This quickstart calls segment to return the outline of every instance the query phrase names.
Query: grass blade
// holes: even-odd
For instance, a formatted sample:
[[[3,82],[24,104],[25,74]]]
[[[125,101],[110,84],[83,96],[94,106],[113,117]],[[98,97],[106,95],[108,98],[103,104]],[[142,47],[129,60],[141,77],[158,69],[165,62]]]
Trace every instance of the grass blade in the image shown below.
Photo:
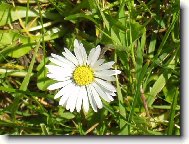
[[[123,96],[121,90],[120,84],[118,80],[118,77],[116,76],[117,93],[119,102],[119,111],[121,116],[125,118],[126,118],[126,108],[124,107],[123,100]],[[122,135],[128,135],[128,127],[126,121],[120,117],[119,118],[119,124],[120,130],[121,130],[119,134]],[[115,63],[117,60],[117,56],[115,53]]]
[[[31,61],[30,65],[28,69],[28,72],[21,85],[19,89],[19,90],[26,91],[31,77],[32,76],[32,72],[35,61],[35,60],[37,53],[38,50],[40,45],[40,40],[35,48],[35,52]],[[12,117],[14,121],[15,119],[15,114],[18,109],[20,100],[22,98],[22,94],[17,94],[15,97],[15,98],[12,105]]]
[[[175,113],[177,105],[177,99],[178,101],[179,92],[177,88],[173,99],[173,101],[171,106],[170,117],[168,129],[167,135],[172,135],[173,134],[174,126],[174,121]]]

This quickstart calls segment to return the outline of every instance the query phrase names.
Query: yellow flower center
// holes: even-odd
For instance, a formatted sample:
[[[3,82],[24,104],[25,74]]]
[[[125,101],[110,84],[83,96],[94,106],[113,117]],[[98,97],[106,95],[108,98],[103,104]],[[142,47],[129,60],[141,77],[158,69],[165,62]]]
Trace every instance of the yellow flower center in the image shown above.
[[[90,83],[94,81],[94,73],[92,69],[88,66],[80,66],[76,68],[73,73],[73,79],[74,79],[76,84],[81,86],[90,84]]]

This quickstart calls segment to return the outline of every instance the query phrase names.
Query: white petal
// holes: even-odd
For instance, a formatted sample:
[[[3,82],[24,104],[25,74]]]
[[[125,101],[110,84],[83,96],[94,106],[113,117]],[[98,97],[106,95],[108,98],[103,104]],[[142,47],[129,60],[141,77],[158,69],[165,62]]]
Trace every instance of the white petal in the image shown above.
[[[75,108],[77,99],[77,95],[70,93],[70,95],[67,102],[66,109],[69,110],[70,108],[70,112],[73,112]]]
[[[106,89],[113,92],[117,92],[116,91],[115,87],[111,84],[103,80],[96,78],[95,79],[95,80],[98,84],[102,86]]]
[[[109,76],[106,74],[105,76],[103,73],[99,72],[94,72],[95,77],[97,77],[103,79],[107,81],[115,81],[116,80],[114,76]]]
[[[73,105],[68,106],[70,107],[70,112],[73,112],[76,106],[78,97],[79,95],[78,94],[79,90],[79,86],[76,86],[75,84],[74,93],[72,93],[73,97],[71,100],[72,104]]]
[[[69,93],[64,94],[60,99],[59,104],[59,105],[63,105],[62,106],[66,104],[69,97],[70,96]]]
[[[108,97],[106,93],[104,93],[100,86],[98,84],[94,83],[91,85],[94,86],[94,87],[100,96],[101,97],[106,101],[109,102],[111,101]]]
[[[64,87],[56,94],[54,98],[56,98],[54,99],[58,98],[67,93],[70,93],[70,90],[74,89],[73,88],[73,82],[72,82],[68,84]]]
[[[119,70],[114,70],[115,74],[113,75],[117,75],[121,73],[121,71]]]
[[[73,112],[76,106],[76,102],[78,97],[78,95],[75,95],[75,96],[72,101],[72,105],[70,107],[70,112]]]
[[[103,87],[101,87],[102,91],[106,93],[108,95],[112,96],[116,96],[115,92],[113,92]]]
[[[64,66],[65,64],[66,66],[69,65],[64,62],[51,57],[49,57],[49,60],[53,63],[59,66],[65,67]]]
[[[112,68],[112,65],[116,62],[111,61],[113,62],[108,62],[101,65],[102,66],[94,67],[94,70],[98,71],[102,70],[106,70]]]
[[[90,105],[91,103],[92,108],[96,113],[97,111],[97,109],[95,101],[94,102],[93,96],[89,87],[88,86],[86,87],[89,99]]]
[[[50,56],[49,60],[55,64],[60,66],[63,67],[75,67],[75,65],[67,59],[63,57],[53,54],[51,54],[52,58]]]
[[[98,59],[94,64],[92,68],[95,69],[97,67],[98,67],[104,63],[105,59]]]
[[[96,49],[94,48],[92,48],[89,53],[87,62],[89,66],[90,62],[91,64],[92,58],[92,57]]]
[[[80,92],[81,91],[81,87],[78,92],[78,96],[76,104],[76,109],[78,113],[81,109],[82,101],[83,98]]]
[[[117,95],[113,92],[106,89],[102,87],[100,87],[101,89],[106,95],[110,101],[113,101],[114,100],[112,96],[116,96]]]
[[[104,75],[110,76],[120,74],[122,72],[118,70],[101,70],[103,71],[98,71],[98,73],[100,73]]]
[[[103,106],[102,102],[99,96],[99,95],[95,89],[92,85],[90,85],[88,86],[91,91],[93,97],[96,103],[98,108],[101,109]]]
[[[81,93],[83,97],[83,107],[85,112],[88,112],[89,108],[89,103],[87,93],[85,86],[82,86]]]
[[[59,71],[64,72],[64,68],[60,67],[61,66],[51,65],[46,65],[44,66],[49,69],[47,70],[52,73],[55,71]]]
[[[77,59],[79,63],[79,65],[83,65],[83,60],[82,55],[79,49],[80,45],[77,39],[75,39],[74,42],[74,52]]]
[[[90,58],[89,61],[90,61],[90,65],[92,68],[95,62],[96,64],[97,59],[98,60],[101,50],[100,46],[98,45],[95,50],[93,54]]]
[[[55,59],[60,61],[65,62],[66,59],[64,57],[51,53],[51,56]]]
[[[54,58],[51,58],[50,56],[49,60],[53,63],[61,67],[69,67],[69,63],[66,63],[66,61],[64,62],[58,60]]]
[[[116,95],[113,91],[113,93],[109,93],[109,95],[113,96],[117,96]]]
[[[68,76],[56,74],[52,73],[54,74],[51,73],[49,73],[48,72],[47,77],[57,81],[63,81],[61,82],[69,80],[73,77],[72,76]]]
[[[53,90],[64,87],[65,86],[71,82],[71,80],[67,80],[69,81],[59,82],[55,83],[51,85],[46,89],[50,90]]]
[[[75,65],[77,66],[79,64],[77,59],[67,48],[63,48],[65,49],[65,53],[64,51],[62,54]]]
[[[84,66],[87,62],[87,54],[85,48],[84,48],[82,43],[81,43],[79,48],[81,49],[79,49],[82,56]]]
[[[108,98],[112,101],[114,101],[113,97],[109,95],[108,94]]]
[[[112,96],[110,94],[105,92],[110,100],[113,101],[114,100]]]
[[[52,73],[61,73],[61,75],[64,74],[62,75],[66,74],[66,75],[72,72],[73,72],[74,69],[70,68],[64,68],[59,66],[53,65],[46,65],[44,66],[49,69],[47,70]]]

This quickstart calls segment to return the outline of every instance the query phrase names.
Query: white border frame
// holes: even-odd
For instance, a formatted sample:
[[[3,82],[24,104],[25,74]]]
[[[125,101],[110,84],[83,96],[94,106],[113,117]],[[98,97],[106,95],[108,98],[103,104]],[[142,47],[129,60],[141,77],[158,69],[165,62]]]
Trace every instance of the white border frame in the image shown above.
[[[189,140],[189,134],[188,136],[189,128],[189,111],[188,113],[189,107],[189,82],[188,84],[189,78],[189,45],[189,1],[187,0],[181,0],[181,35],[182,39],[181,44],[181,59],[182,63],[181,68],[181,74],[182,74],[181,78],[182,82],[181,86],[182,92],[182,101],[181,105],[182,111],[182,119],[181,123],[182,127],[181,132],[181,136],[176,136],[172,137],[168,136],[140,136],[142,137],[134,136],[104,136],[96,137],[98,136],[92,137],[81,136],[79,137],[71,137],[61,136],[63,137],[55,136],[56,137],[48,136],[41,137],[37,136],[33,137],[23,136],[22,137],[12,136],[11,138],[7,136],[0,136],[0,144],[26,144],[24,143],[31,144],[54,144],[52,143],[61,144],[112,144],[117,143],[122,144],[126,143],[143,144],[141,143],[148,144],[188,144]]]

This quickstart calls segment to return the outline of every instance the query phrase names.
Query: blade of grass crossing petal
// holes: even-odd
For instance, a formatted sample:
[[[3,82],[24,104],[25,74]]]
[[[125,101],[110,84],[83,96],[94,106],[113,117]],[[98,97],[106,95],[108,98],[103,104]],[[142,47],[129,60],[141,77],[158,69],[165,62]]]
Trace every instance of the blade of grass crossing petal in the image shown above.
[[[174,127],[174,121],[175,113],[177,105],[177,102],[179,94],[178,87],[175,92],[175,93],[171,107],[170,116],[169,124],[168,129],[167,135],[173,135]]]

